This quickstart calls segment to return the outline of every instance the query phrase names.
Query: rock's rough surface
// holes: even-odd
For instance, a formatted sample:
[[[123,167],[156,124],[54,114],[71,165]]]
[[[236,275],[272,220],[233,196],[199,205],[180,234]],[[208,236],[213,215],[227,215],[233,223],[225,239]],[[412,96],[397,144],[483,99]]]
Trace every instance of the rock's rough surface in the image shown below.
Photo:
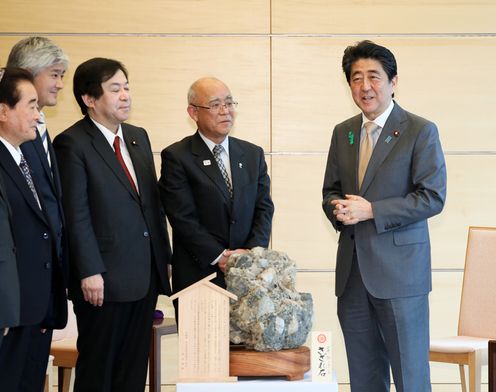
[[[304,343],[311,328],[313,316],[313,301],[310,293],[298,293],[295,288],[296,270],[296,264],[285,253],[257,247],[246,253],[231,256],[226,266],[226,282],[228,290],[238,296],[238,302],[231,301],[230,314],[230,341],[237,344],[243,343],[250,349],[261,351],[273,351],[298,347]]]

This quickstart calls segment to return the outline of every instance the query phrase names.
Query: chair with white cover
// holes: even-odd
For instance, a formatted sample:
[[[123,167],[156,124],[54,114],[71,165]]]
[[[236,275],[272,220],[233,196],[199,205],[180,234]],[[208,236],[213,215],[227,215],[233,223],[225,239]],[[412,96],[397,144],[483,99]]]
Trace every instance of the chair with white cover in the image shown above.
[[[58,367],[58,392],[68,392],[73,390],[74,378],[72,374],[75,367],[78,355],[76,345],[78,333],[76,319],[73,310],[73,306],[71,301],[68,301],[68,322],[66,326],[63,330],[54,330],[51,345],[50,354],[54,357],[52,365]]]
[[[469,227],[462,290],[457,336],[439,339],[431,339],[430,346],[430,361],[459,364],[462,391],[466,392],[465,365],[468,365],[469,375],[469,392],[481,392],[481,367],[488,364],[488,341],[496,338],[496,295],[495,288],[496,264],[496,228],[484,227]]]

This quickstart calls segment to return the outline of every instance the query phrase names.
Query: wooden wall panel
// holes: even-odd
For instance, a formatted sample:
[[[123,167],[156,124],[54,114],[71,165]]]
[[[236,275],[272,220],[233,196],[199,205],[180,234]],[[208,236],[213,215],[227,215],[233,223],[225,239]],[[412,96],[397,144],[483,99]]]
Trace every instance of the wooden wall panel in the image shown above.
[[[496,226],[496,210],[492,205],[496,197],[496,190],[490,177],[493,170],[496,166],[496,155],[449,155],[446,157],[448,176],[448,194],[445,208],[441,215],[434,218],[430,221],[433,268],[463,268],[464,264],[466,243],[468,226]]]
[[[397,60],[399,81],[395,97],[405,109],[432,120],[438,125],[444,149],[448,151],[495,151],[494,120],[488,105],[496,88],[496,79],[488,77],[496,66],[496,43],[495,37],[460,38],[431,38],[402,38],[374,39],[377,43],[385,45],[393,51]],[[323,151],[328,148],[330,134],[334,125],[359,112],[352,99],[341,66],[342,53],[346,46],[353,44],[355,39],[312,37],[274,37],[273,42],[273,117],[272,138],[274,151]]]
[[[125,0],[90,0],[83,2],[52,1],[36,2],[25,0],[3,0],[0,16],[0,25],[3,32],[16,33],[20,32],[67,33],[105,34],[112,33],[120,34],[125,33],[153,34],[170,33],[202,33],[213,34],[268,33],[270,24],[269,15],[271,6],[267,0],[234,1],[224,0],[145,0],[141,1]]]
[[[299,269],[334,269],[338,237],[324,213],[321,207],[322,197],[322,185],[324,174],[326,157],[322,155],[314,156],[284,156],[274,155],[272,159],[272,194],[276,209],[273,225],[272,236],[272,248],[284,251],[296,262]]]
[[[272,44],[272,107],[272,143],[273,151],[279,152],[292,151],[304,152],[313,151],[325,151],[329,148],[330,136],[334,125],[357,112],[349,93],[349,89],[342,74],[340,65],[343,50],[349,44],[349,40],[323,38],[293,37],[274,37]]]
[[[467,32],[477,33],[494,32],[494,21],[493,17],[496,13],[496,6],[493,1],[489,0],[472,1],[468,0],[437,0],[433,1],[415,0],[386,0],[378,2],[362,0],[358,1],[336,0],[272,0],[272,28],[274,33],[337,34],[416,34],[420,33],[429,34]]]
[[[114,58],[123,62],[128,69],[133,102],[133,107],[129,122],[146,128],[150,136],[154,151],[159,151],[164,147],[194,132],[196,128],[186,112],[187,102],[187,91],[192,82],[200,77],[209,75],[218,77],[229,85],[234,96],[239,102],[237,121],[232,134],[262,146],[266,150],[270,150],[270,112],[269,39],[261,37],[220,37],[213,39],[205,37],[92,37],[64,36],[53,38],[70,57],[70,64],[65,80],[65,87],[60,94],[58,107],[47,109],[48,125],[52,135],[59,133],[80,118],[81,114],[72,93],[72,80],[75,69],[81,62],[97,56]],[[0,60],[5,63],[11,46],[23,37],[18,36],[0,37]]]

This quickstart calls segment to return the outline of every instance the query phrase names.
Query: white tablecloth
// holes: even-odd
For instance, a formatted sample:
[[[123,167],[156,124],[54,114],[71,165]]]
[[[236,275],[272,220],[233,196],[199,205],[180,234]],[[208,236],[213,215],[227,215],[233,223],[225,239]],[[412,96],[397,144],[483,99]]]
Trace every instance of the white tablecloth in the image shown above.
[[[313,392],[338,392],[338,387],[335,373],[333,373],[333,381],[329,383],[315,383],[311,382],[311,374],[307,373],[302,381],[288,381],[284,378],[280,377],[251,378],[243,377],[238,378],[238,382],[228,383],[177,383],[176,388],[176,392],[232,392]]]

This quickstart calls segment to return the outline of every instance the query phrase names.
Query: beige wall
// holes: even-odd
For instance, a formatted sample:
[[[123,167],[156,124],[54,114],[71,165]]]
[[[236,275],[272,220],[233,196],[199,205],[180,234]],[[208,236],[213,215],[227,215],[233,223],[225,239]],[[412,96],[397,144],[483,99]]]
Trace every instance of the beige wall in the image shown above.
[[[433,337],[455,333],[465,248],[467,225],[496,225],[496,189],[491,182],[496,161],[496,128],[492,109],[496,87],[496,30],[494,20],[496,5],[494,1],[402,0],[366,1],[328,0],[178,0],[114,1],[89,0],[79,3],[56,0],[42,2],[3,0],[0,15],[0,64],[4,64],[11,46],[22,37],[33,34],[48,35],[65,49],[71,60],[59,106],[47,110],[49,128],[53,136],[81,117],[70,90],[74,67],[88,58],[98,56],[112,57],[123,61],[129,71],[134,104],[131,122],[144,126],[149,131],[158,166],[161,148],[195,131],[186,113],[186,91],[192,80],[205,75],[214,75],[227,82],[240,104],[234,135],[259,144],[265,149],[272,177],[272,191],[276,208],[271,246],[289,253],[299,264],[299,287],[313,293],[315,304],[315,328],[332,330],[335,337],[334,361],[340,382],[348,382],[346,363],[333,292],[335,257],[337,238],[321,211],[321,187],[327,150],[333,125],[357,112],[340,68],[341,54],[347,45],[362,39],[371,39],[392,48],[399,65],[399,82],[396,98],[403,107],[436,122],[439,127],[448,167],[448,198],[444,214],[431,220],[434,290],[431,296],[431,328]],[[433,383],[458,383],[456,366],[432,365]]]

